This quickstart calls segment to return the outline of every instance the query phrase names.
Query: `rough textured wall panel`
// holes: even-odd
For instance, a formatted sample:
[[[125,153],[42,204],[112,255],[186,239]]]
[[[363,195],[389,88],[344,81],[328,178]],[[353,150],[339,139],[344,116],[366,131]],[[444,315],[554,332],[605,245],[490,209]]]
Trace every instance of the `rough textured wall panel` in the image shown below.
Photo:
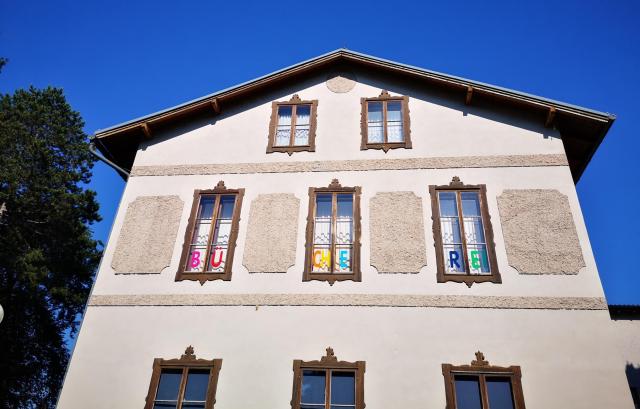
[[[292,194],[263,194],[254,199],[251,204],[248,229],[244,252],[243,264],[249,272],[262,273],[285,273],[289,267],[295,264],[296,243],[300,200]]]
[[[537,155],[509,155],[487,156],[436,157],[418,158],[348,160],[247,163],[213,164],[144,166],[133,166],[130,176],[161,176],[194,175],[237,174],[270,173],[356,171],[430,169],[510,167],[569,166],[564,154],[539,154]]]
[[[170,264],[184,203],[178,196],[141,196],[128,205],[123,225],[120,232],[112,262],[112,267],[116,273],[159,273]]]
[[[370,230],[371,252],[371,265],[375,267],[379,273],[418,273],[426,263],[426,249],[424,235],[423,209],[421,199],[412,192],[380,192],[370,200]]]
[[[567,196],[556,190],[506,190],[498,198],[498,203],[502,227],[509,264],[523,274],[577,274],[585,264]]]

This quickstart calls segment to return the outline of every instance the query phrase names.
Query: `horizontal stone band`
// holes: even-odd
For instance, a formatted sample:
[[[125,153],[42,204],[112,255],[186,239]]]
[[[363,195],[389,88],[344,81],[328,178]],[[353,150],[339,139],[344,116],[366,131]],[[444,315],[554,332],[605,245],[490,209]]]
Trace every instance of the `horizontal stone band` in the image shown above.
[[[386,170],[435,169],[462,168],[522,167],[568,166],[568,162],[564,154],[542,154],[538,155],[514,155],[480,156],[440,157],[394,159],[338,160],[328,161],[307,161],[285,162],[212,164],[145,166],[134,166],[131,172],[131,176],[163,176],[196,175],[235,174],[315,172],[353,171]]]
[[[444,295],[378,294],[153,294],[151,295],[93,295],[89,302],[89,306],[351,306],[374,307],[424,307],[449,308],[528,309],[575,310],[607,310],[606,299],[598,297],[536,297]]]

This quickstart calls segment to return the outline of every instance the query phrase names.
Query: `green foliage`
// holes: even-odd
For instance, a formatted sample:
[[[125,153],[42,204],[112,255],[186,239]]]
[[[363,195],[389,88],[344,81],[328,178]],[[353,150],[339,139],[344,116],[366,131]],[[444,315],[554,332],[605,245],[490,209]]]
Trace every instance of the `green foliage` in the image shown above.
[[[100,257],[101,244],[91,238],[90,224],[100,219],[94,191],[86,189],[94,159],[88,149],[88,139],[83,130],[84,124],[79,114],[70,108],[61,89],[51,88],[41,89],[18,90],[12,95],[0,95],[0,301],[5,311],[4,321],[0,325],[0,408],[54,408],[68,359],[65,343],[65,333],[76,331],[77,317],[82,313]]]

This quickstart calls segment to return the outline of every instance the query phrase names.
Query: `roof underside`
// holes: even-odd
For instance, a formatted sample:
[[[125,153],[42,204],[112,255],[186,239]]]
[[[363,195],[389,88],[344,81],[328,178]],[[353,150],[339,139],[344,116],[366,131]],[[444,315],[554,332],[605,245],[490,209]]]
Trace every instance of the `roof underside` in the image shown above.
[[[346,50],[340,49],[277,71],[267,75],[177,106],[95,132],[94,141],[103,155],[123,168],[131,169],[140,140],[153,137],[154,131],[194,116],[204,114],[217,115],[227,107],[257,92],[264,92],[277,88],[285,83],[315,74],[328,68],[360,67],[388,75],[393,75],[410,79],[414,85],[434,88],[447,93],[452,98],[476,106],[517,109],[528,115],[538,116],[541,122],[550,127],[555,127],[561,134],[573,178],[577,182],[615,119],[612,115],[495,86],[418,68]]]

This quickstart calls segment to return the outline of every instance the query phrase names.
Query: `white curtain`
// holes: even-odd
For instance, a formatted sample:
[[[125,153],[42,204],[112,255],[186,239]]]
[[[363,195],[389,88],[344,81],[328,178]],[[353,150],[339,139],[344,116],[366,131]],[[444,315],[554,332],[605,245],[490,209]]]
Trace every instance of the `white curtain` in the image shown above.
[[[298,146],[302,146],[309,145],[310,119],[310,106],[306,105],[298,105],[296,111],[296,126],[294,138],[294,145]]]
[[[383,117],[382,104],[381,102],[368,102],[367,117],[368,133],[367,131],[368,139],[369,143],[384,143]]]
[[[404,138],[403,134],[403,130],[401,102],[397,101],[391,101],[387,103],[387,138],[388,142],[393,143],[403,142]]]
[[[292,117],[292,106],[281,106],[278,110],[278,122],[276,132],[275,146],[288,146],[290,143],[291,121]]]

